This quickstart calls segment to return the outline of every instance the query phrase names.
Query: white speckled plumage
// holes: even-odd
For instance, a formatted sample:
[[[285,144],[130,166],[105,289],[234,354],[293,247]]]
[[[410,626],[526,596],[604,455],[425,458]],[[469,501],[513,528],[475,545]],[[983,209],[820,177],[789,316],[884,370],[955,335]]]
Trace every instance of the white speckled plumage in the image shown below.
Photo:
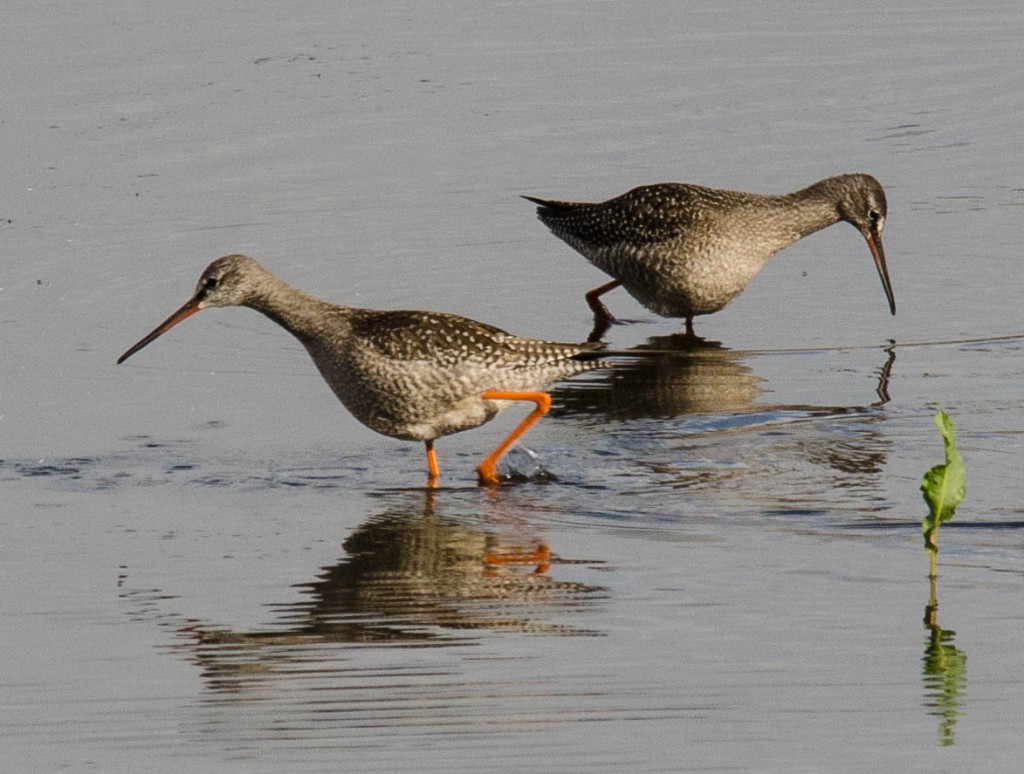
[[[720,310],[738,295],[772,256],[804,237],[844,219],[854,225],[867,239],[893,314],[895,307],[881,240],[887,208],[884,190],[875,178],[862,173],[827,178],[797,192],[784,195],[765,195],[676,183],[642,186],[607,201],[595,203],[553,201],[524,196],[538,205],[538,217],[552,232],[617,281],[644,306],[663,316],[691,318]],[[592,291],[594,300],[603,290]],[[598,302],[595,313],[604,309]]]
[[[333,305],[286,284],[248,256],[230,255],[216,260],[204,271],[190,301],[118,359],[119,364],[191,314],[208,307],[246,306],[260,312],[287,329],[304,345],[330,388],[357,420],[377,432],[397,438],[427,442],[430,456],[433,439],[484,424],[512,402],[483,398],[485,392],[537,394],[557,380],[603,365],[592,354],[600,345],[559,343],[518,337],[467,318],[437,312],[372,310]]]

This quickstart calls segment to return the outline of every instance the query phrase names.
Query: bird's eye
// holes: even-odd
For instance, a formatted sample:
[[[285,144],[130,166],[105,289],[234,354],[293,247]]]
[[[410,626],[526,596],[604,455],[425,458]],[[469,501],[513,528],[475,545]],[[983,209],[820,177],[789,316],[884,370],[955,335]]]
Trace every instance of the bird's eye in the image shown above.
[[[217,277],[211,276],[204,276],[202,279],[202,287],[205,291],[209,291],[213,290],[217,287],[219,280]]]
[[[881,213],[876,209],[871,209],[868,214],[870,222],[872,226],[877,226],[882,219]]]

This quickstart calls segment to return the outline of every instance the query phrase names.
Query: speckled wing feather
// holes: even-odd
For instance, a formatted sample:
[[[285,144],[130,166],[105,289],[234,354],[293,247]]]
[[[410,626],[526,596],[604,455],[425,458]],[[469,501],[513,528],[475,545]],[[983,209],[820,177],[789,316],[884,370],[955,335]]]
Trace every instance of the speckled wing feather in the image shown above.
[[[433,312],[378,310],[353,310],[352,323],[354,334],[383,355],[394,360],[422,361],[428,360],[445,368],[470,361],[493,363],[512,368],[553,364],[575,359],[589,359],[585,355],[600,348],[601,344],[581,343],[556,343],[514,336],[496,327],[454,315]]]
[[[697,220],[713,212],[709,207],[713,190],[675,182],[656,185],[636,188],[618,197],[599,203],[570,202],[546,200],[528,196],[524,198],[538,205],[538,218],[563,240],[583,242],[591,249],[625,245],[635,248],[677,239]]]

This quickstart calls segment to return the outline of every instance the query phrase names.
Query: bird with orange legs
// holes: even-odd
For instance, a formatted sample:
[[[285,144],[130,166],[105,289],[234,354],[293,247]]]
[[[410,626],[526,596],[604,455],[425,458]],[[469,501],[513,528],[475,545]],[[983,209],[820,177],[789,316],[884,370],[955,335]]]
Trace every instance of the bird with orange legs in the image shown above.
[[[374,431],[398,439],[424,442],[426,450],[429,487],[435,486],[440,474],[434,443],[437,438],[483,425],[515,402],[533,403],[534,409],[476,468],[480,485],[499,485],[498,461],[550,408],[551,399],[544,390],[555,381],[606,365],[597,359],[597,343],[558,343],[514,336],[497,328],[456,315],[423,311],[371,310],[331,304],[286,284],[248,256],[230,255],[214,260],[202,274],[191,298],[171,316],[117,359],[118,365],[198,311],[211,307],[246,306],[263,314],[293,334],[302,343],[332,391],[357,420]]]

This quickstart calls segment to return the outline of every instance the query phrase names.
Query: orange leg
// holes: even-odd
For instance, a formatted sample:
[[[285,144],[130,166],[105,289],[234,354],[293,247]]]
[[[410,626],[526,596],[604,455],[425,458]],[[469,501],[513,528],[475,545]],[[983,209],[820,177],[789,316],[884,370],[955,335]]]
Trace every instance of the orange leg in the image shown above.
[[[433,440],[429,440],[425,442],[428,465],[428,481],[427,486],[431,488],[435,487],[440,474],[436,455],[433,444]]]
[[[584,295],[588,305],[598,320],[608,323],[615,322],[615,318],[611,314],[603,303],[599,299],[600,296],[620,286],[622,282],[614,280],[590,291]]]
[[[536,407],[477,468],[478,477],[480,485],[500,485],[500,480],[497,473],[497,463],[500,459],[529,428],[548,412],[552,401],[548,394],[541,392],[522,392],[486,391],[480,396],[485,400],[500,400],[531,401],[535,403]]]

